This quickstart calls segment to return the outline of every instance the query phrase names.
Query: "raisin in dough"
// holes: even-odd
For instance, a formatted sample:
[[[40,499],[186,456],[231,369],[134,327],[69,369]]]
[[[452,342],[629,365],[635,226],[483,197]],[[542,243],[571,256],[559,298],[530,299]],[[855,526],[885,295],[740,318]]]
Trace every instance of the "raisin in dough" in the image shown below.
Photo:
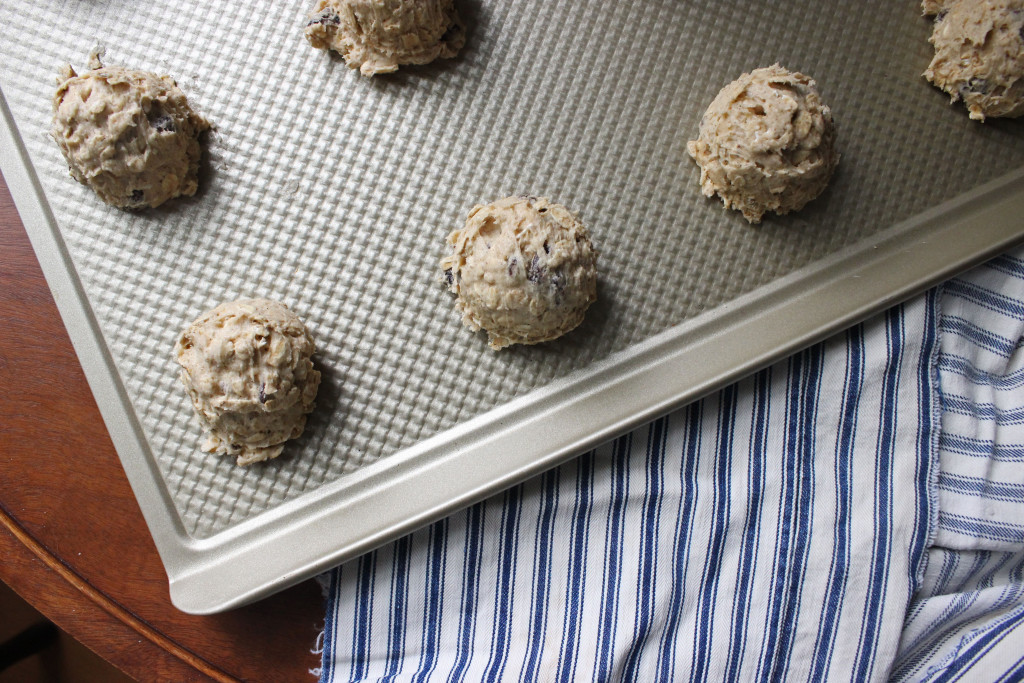
[[[988,117],[1018,117],[1024,114],[1024,0],[924,0],[922,7],[925,15],[936,15],[930,40],[936,53],[924,75],[927,80],[950,95],[951,102],[964,101],[971,119],[983,121]]]
[[[202,315],[188,326],[175,345],[176,360],[182,366],[181,377],[201,423],[208,434],[203,450],[234,456],[240,466],[277,457],[288,439],[298,437],[303,432],[307,414],[312,411],[321,375],[313,366],[314,341],[300,319],[283,304],[268,299],[250,299],[225,303]]]
[[[316,48],[334,50],[341,53],[350,67],[359,69],[364,76],[393,72],[402,64],[425,64],[439,58],[453,58],[465,42],[464,27],[451,0],[318,0],[311,14],[305,30],[306,39]]]
[[[197,176],[201,152],[198,136],[210,127],[210,123],[191,108],[185,96],[170,77],[118,67],[103,67],[97,52],[90,54],[90,69],[79,76],[69,64],[61,71],[53,104],[52,136],[61,150],[75,179],[91,188],[106,204],[125,209],[155,207],[174,197],[194,195],[198,186]]]
[[[450,291],[457,295],[456,306],[462,315],[464,325],[475,331],[486,330],[491,348],[498,349],[514,344],[534,344],[554,339],[577,327],[582,322],[586,310],[596,299],[597,278],[596,265],[597,253],[583,224],[565,207],[537,197],[509,197],[491,204],[475,206],[470,212],[464,227],[454,231],[447,238],[452,252],[441,262]]]
[[[717,193],[727,209],[739,209],[749,222],[757,224],[768,210],[782,215],[800,209],[824,190],[839,160],[835,144],[835,131],[830,108],[822,102],[814,80],[802,74],[788,71],[777,64],[744,74],[721,90],[703,115],[697,139],[688,143],[688,151],[701,168],[700,181],[704,195],[710,197]]]

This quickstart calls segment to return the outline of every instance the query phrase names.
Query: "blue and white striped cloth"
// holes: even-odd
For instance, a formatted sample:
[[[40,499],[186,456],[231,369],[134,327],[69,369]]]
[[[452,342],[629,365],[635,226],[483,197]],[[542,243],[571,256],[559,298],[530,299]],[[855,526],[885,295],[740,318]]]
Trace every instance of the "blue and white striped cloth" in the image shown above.
[[[940,287],[939,355],[936,360],[938,390],[942,412],[937,457],[940,464],[936,485],[938,516],[923,582],[908,612],[900,652],[892,671],[894,681],[1024,681],[1024,250],[1017,250]]]
[[[328,607],[322,649],[321,681],[619,681],[1022,680],[1024,676],[1024,369],[1024,249],[999,259],[501,495],[337,568],[328,575]]]

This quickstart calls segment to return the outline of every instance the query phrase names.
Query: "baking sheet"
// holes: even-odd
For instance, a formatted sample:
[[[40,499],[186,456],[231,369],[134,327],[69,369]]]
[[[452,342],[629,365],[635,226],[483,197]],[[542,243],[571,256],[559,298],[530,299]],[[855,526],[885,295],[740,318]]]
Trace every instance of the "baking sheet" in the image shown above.
[[[242,10],[213,3],[9,1],[0,6],[5,143],[0,162],[167,569],[175,605],[193,612],[218,611],[292,583],[523,478],[879,309],[1020,239],[1024,231],[1024,128],[1019,121],[973,122],[919,76],[930,59],[929,26],[915,2],[813,3],[519,0],[459,2],[469,26],[468,44],[457,59],[370,80],[309,46],[302,37],[306,5],[255,1]],[[437,269],[447,232],[460,225],[471,205],[520,192],[548,196],[579,212],[601,250],[599,299],[580,328],[555,343],[493,353],[482,337],[463,330]],[[224,300],[257,295],[283,300],[306,321],[317,341],[324,382],[306,433],[277,460],[251,469],[200,452],[201,437],[170,352],[185,323]],[[55,73],[64,62],[83,67],[90,49],[106,47],[105,62],[172,74],[198,110],[214,122],[198,196],[137,215],[110,209],[70,178],[49,131]],[[842,162],[827,192],[800,213],[752,226],[699,194],[698,169],[684,152],[715,92],[742,72],[776,62],[814,76],[837,121]]]

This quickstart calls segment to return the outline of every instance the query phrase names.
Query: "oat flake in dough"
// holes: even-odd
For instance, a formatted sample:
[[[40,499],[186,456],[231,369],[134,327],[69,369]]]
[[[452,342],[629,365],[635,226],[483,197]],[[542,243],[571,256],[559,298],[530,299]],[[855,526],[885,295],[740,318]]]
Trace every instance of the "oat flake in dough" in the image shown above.
[[[835,131],[830,108],[822,102],[814,80],[802,74],[788,71],[777,64],[746,73],[722,89],[702,117],[698,139],[688,142],[688,151],[701,168],[700,182],[705,196],[718,194],[727,209],[737,208],[750,223],[758,223],[767,211],[784,214],[800,209],[825,189],[839,160],[835,144]]]
[[[364,76],[393,72],[404,64],[425,64],[440,58],[453,58],[465,43],[464,27],[454,7],[453,0],[318,0],[309,18],[305,31],[306,39],[317,49],[332,49],[341,53],[350,67],[359,69]]]
[[[498,349],[514,344],[534,344],[554,339],[577,327],[582,322],[586,309],[596,300],[597,278],[596,263],[597,255],[586,228],[566,207],[538,197],[509,197],[490,204],[475,206],[470,212],[464,227],[454,231],[447,237],[452,252],[441,261],[450,291],[457,295],[456,304],[466,326],[475,331],[486,330],[491,348]]]
[[[207,451],[235,456],[240,466],[277,457],[282,451],[284,442],[303,433],[308,413],[312,411],[321,375],[313,366],[314,341],[300,319],[283,304],[268,299],[249,299],[225,303],[202,315],[188,326],[175,344],[175,356],[182,369],[180,376],[191,399],[197,415],[208,436],[202,448]]]
[[[971,119],[983,121],[988,117],[1018,117],[1024,115],[1024,0],[923,0],[923,13],[936,16],[930,41],[935,49],[935,55],[924,75],[927,80],[950,95],[951,102],[964,101]]]
[[[52,135],[67,161],[72,176],[95,191],[105,203],[129,210],[157,206],[174,197],[194,195],[198,186],[198,171],[201,152],[198,136],[210,127],[209,122],[192,110],[185,96],[170,77],[124,68],[102,66],[98,52],[90,54],[89,70],[79,75],[69,64],[61,70],[53,103]]]

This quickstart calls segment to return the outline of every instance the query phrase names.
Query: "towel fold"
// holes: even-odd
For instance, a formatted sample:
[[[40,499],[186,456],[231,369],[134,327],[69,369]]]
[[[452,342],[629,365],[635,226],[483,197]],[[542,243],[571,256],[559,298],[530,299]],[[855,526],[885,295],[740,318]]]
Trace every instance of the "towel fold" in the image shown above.
[[[940,339],[937,363],[941,412],[941,433],[938,449],[940,468],[937,484],[939,514],[924,581],[909,612],[893,679],[911,681],[1024,681],[1024,348],[1024,250],[1015,250],[939,287]]]

